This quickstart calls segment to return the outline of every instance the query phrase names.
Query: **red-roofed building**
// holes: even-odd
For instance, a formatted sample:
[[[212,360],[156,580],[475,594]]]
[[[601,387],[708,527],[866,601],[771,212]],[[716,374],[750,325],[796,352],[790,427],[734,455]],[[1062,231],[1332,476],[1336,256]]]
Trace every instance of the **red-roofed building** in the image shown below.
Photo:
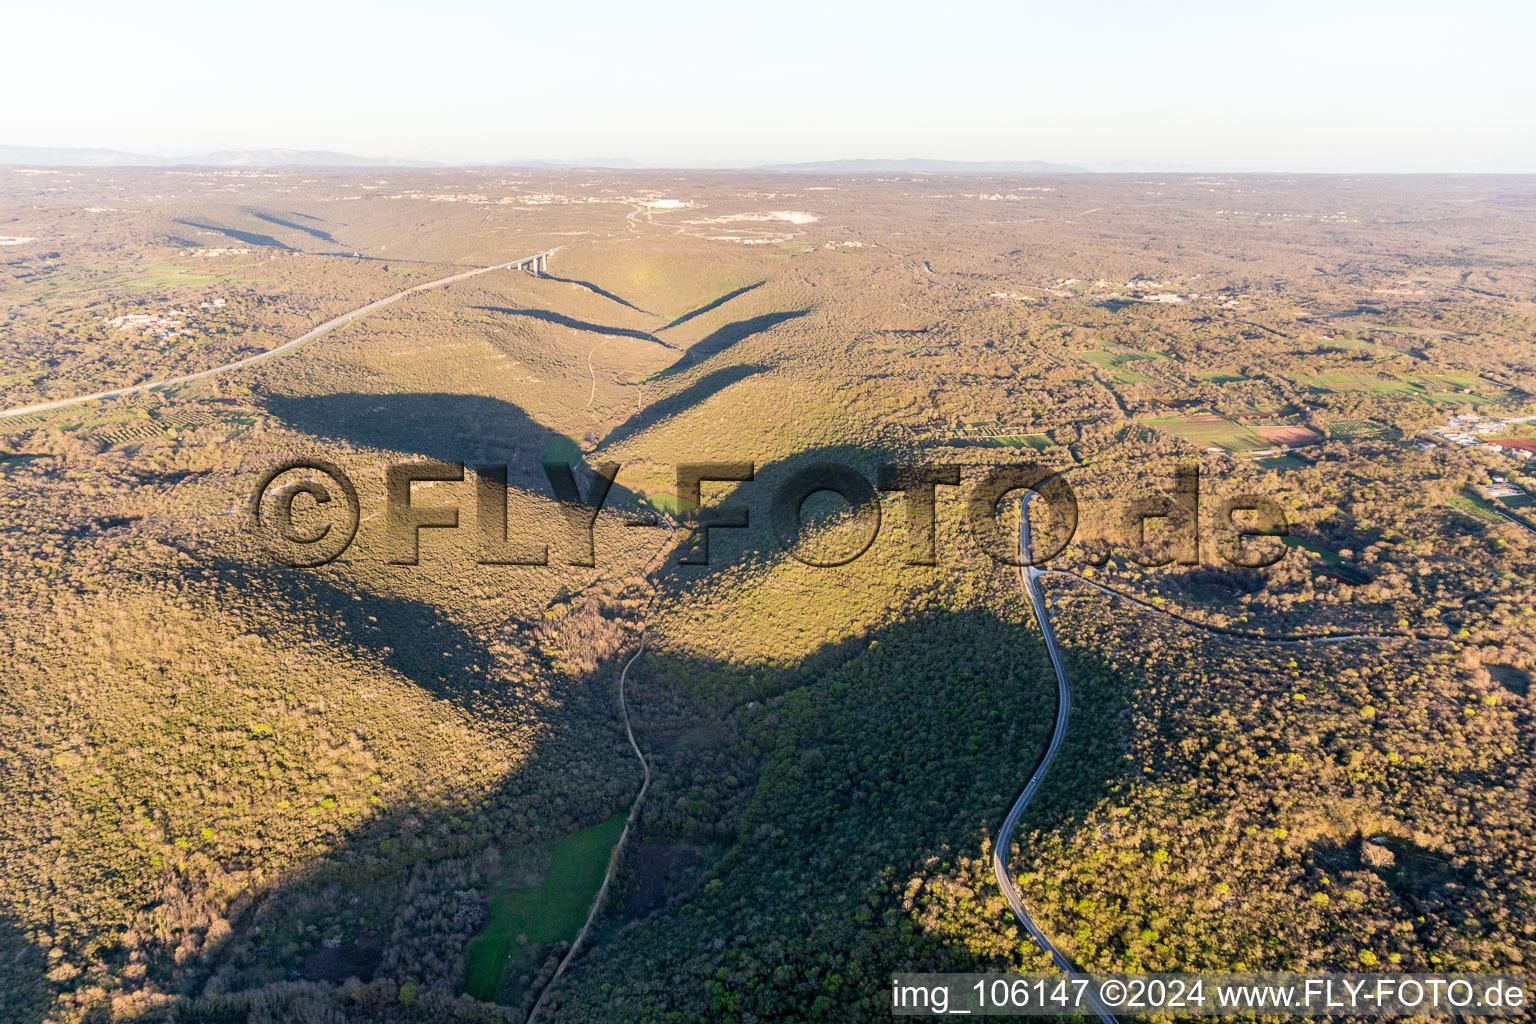
[[[1488,447],[1520,459],[1529,459],[1536,455],[1536,440],[1524,439],[1501,439],[1488,441]]]

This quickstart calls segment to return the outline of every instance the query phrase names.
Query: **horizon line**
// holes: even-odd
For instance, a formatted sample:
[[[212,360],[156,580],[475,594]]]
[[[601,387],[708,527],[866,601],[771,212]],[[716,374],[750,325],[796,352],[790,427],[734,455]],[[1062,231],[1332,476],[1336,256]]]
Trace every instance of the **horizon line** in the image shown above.
[[[1020,158],[963,159],[943,157],[843,157],[803,160],[792,159],[652,162],[623,157],[522,157],[506,159],[464,160],[367,156],[335,150],[280,147],[227,148],[192,154],[165,155],[91,146],[37,146],[0,144],[0,168],[148,169],[195,168],[226,169],[465,170],[486,169],[561,171],[665,171],[863,174],[914,173],[918,174],[1053,175],[1140,173],[1177,174],[1286,174],[1332,176],[1377,175],[1443,176],[1536,176],[1536,167],[1525,168],[1500,160],[1484,160],[1468,166],[1435,169],[1387,168],[1318,168],[1277,165],[1233,166],[1188,161],[1131,159],[1067,161]]]

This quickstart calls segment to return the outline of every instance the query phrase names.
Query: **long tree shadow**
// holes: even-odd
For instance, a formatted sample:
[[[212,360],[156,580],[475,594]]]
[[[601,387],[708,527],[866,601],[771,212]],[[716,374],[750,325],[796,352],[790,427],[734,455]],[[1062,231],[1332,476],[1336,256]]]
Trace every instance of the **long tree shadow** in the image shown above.
[[[346,392],[315,396],[270,395],[262,402],[266,411],[312,437],[333,439],[349,445],[400,452],[468,466],[507,464],[509,487],[553,498],[545,463],[573,466],[581,493],[589,493],[591,470],[574,440],[537,422],[516,404],[487,396],[446,393],[377,394]],[[610,489],[603,509],[629,515],[644,504],[640,496],[617,482]]]
[[[291,247],[271,236],[213,224],[178,218],[175,223],[190,227],[222,234],[229,238],[251,245],[268,248],[274,248],[286,251],[294,251]]]
[[[665,330],[677,327],[699,316],[709,312],[742,295],[757,289],[767,282],[764,280],[735,289],[693,310],[678,317],[660,329]]]
[[[541,320],[555,325],[607,336],[628,338],[647,341],[672,349],[677,348],[646,331],[609,326],[574,319],[552,311],[527,308],[522,309],[490,306],[472,306],[477,310],[514,316],[523,316]]]
[[[268,213],[256,210],[246,210],[248,214],[260,220],[306,234],[319,240],[338,245],[342,244],[329,233],[321,229],[293,222]]]
[[[551,997],[551,1012],[595,986],[634,998],[657,977],[711,975],[729,962],[730,944],[737,900],[772,877],[774,895],[763,907],[757,968],[777,981],[754,988],[760,1016],[803,1015],[829,993],[794,979],[819,976],[815,949],[855,949],[863,979],[832,995],[833,1019],[884,1019],[883,974],[914,962],[958,971],[1010,967],[1004,941],[988,954],[896,924],[910,918],[909,879],[943,874],[959,851],[979,852],[1049,738],[1054,690],[1029,621],[975,606],[963,611],[931,609],[815,647],[795,661],[768,665],[739,661],[725,637],[720,648],[661,644],[643,659],[630,678],[630,706],[639,739],[651,759],[653,782],[603,925],[588,945],[603,955],[579,959]],[[485,847],[519,847],[551,837],[548,824],[508,815],[544,777],[536,772],[509,777],[500,793],[465,806],[417,807],[373,820],[325,858],[328,864],[371,865],[331,899],[313,895],[338,877],[332,869],[305,877],[264,900],[259,929],[224,956],[220,985],[234,989],[292,975],[320,980],[417,970],[391,922],[444,895],[426,887],[421,859],[463,857]],[[300,579],[283,606],[314,608],[318,620],[359,611],[400,622],[384,632],[396,636],[422,634],[421,652],[390,662],[428,691],[458,701],[472,679],[444,679],[436,648],[446,640],[431,611],[371,597],[358,606],[349,593]],[[409,822],[483,818],[496,824],[468,846],[418,847],[411,863],[378,857],[380,838],[422,831]],[[622,811],[638,786],[638,767],[622,747],[602,785],[588,788],[564,833]],[[497,998],[527,1008],[552,972],[551,948],[515,944]],[[771,484],[811,462],[838,462],[870,477],[885,452],[851,445],[805,453],[764,466],[759,482]],[[582,692],[583,712],[617,726],[613,687],[620,657],[573,683],[563,716]],[[678,850],[703,850],[706,868],[680,874],[638,903],[627,895],[652,858]],[[658,582],[663,609],[695,600],[700,576],[735,571],[742,559],[722,550],[720,559],[691,573],[672,566]],[[706,978],[697,992],[680,988],[667,1002],[684,1019],[708,1017]],[[762,561],[782,556],[768,535],[753,535],[747,556]],[[482,717],[512,714],[511,705],[474,700],[460,705]],[[369,643],[340,620],[326,635],[333,643]],[[335,953],[323,953],[317,938],[340,934]],[[752,499],[765,516],[772,485]],[[547,734],[569,736],[579,715]]]
[[[763,371],[767,367],[760,365],[740,364],[705,374],[685,387],[650,404],[604,436],[598,449],[621,442],[660,423],[671,419],[695,407],[733,384]]]
[[[490,676],[504,633],[478,637],[451,621],[429,601],[392,597],[337,584],[322,573],[257,566],[190,552],[170,574],[176,587],[193,587],[250,631],[291,640],[295,646],[386,667],[422,693],[449,705],[421,727],[441,731],[448,746],[463,743],[461,721],[492,739],[508,728],[521,734],[520,765],[490,790],[434,777],[414,778],[376,815],[363,814],[335,840],[323,830],[307,833],[309,862],[265,885],[259,869],[248,875],[249,891],[233,900],[195,958],[174,950],[180,940],[204,937],[190,915],[112,934],[91,951],[91,973],[49,971],[75,964],[46,957],[50,944],[65,945],[62,934],[32,942],[6,908],[0,905],[0,1021],[34,1024],[109,977],[107,993],[151,1005],[144,985],[166,997],[195,993],[212,979],[209,998],[171,1009],[171,1019],[186,1021],[332,1020],[325,988],[294,990],[291,982],[367,980],[388,963],[384,955],[392,929],[433,930],[395,917],[443,861],[507,843],[528,844],[609,816],[639,785],[623,771],[628,753],[602,686],[585,675],[564,676],[549,670],[540,645],[526,643],[527,663],[546,667],[537,677],[519,669]],[[274,837],[248,828],[256,811],[289,819],[302,813],[272,806],[283,794],[258,783],[230,828],[251,840],[248,850],[232,850],[217,868],[241,879]],[[123,872],[154,880],[147,893],[167,892],[137,909],[152,910],[158,898],[181,900],[204,879],[201,867],[175,883],[145,853],[142,863],[129,862]],[[393,715],[388,685],[365,697],[381,700],[370,722],[389,735]],[[366,725],[335,738],[371,747],[387,763],[391,752]],[[313,723],[323,744],[344,718],[327,709]],[[440,927],[411,957],[423,956],[456,934]],[[277,770],[302,777],[308,769],[276,755]],[[453,765],[453,757],[428,757],[428,765]],[[464,887],[453,867],[449,893]],[[431,787],[437,795],[421,799],[416,787]],[[241,988],[264,990],[253,999],[237,992]],[[214,719],[209,728],[240,725]],[[420,1020],[441,1020],[424,1008]],[[272,698],[281,701],[282,677]],[[202,740],[217,748],[211,731]]]
[[[723,326],[689,347],[689,351],[709,355],[717,354],[747,338],[766,331],[781,324],[803,317],[809,313],[810,308],[799,310],[767,313],[728,324]]]
[[[767,1018],[887,1019],[889,974],[903,969],[983,970],[1017,967],[1003,912],[996,940],[977,944],[919,923],[931,909],[913,904],[914,880],[942,881],[963,856],[978,856],[1050,736],[1055,688],[1032,625],[1017,611],[929,606],[821,645],[795,660],[765,664],[738,658],[728,637],[656,646],[630,677],[630,710],[654,777],[629,849],[708,848],[708,870],[678,879],[630,918],[623,889],[611,893],[602,926],[549,999],[550,1019],[596,1002],[627,1018],[645,1006],[689,1020],[715,1018],[710,1002],[720,970],[742,974],[736,1011]],[[526,763],[489,796],[415,803],[373,815],[262,900],[225,948],[210,951],[199,972],[215,975],[214,992],[182,1016],[238,1012],[242,992],[293,978],[335,983],[344,975],[456,985],[453,961],[474,929],[455,922],[484,920],[487,850],[501,850],[503,870],[523,850],[624,812],[641,779],[618,720],[613,684],[632,644],[591,672],[570,678],[558,703],[528,709],[541,725]],[[474,639],[452,633],[431,607],[347,591],[293,572],[263,578],[282,606],[311,609],[328,643],[359,646],[395,666],[417,685],[483,718],[516,715],[517,701],[464,700],[472,677],[445,672],[439,649],[484,651]],[[513,945],[521,951],[497,990],[502,1000],[526,1008],[548,979],[559,947]],[[871,478],[881,451],[842,445],[771,463],[762,476],[769,483],[813,461],[850,464]],[[659,601],[685,615],[698,586],[673,568],[660,583]],[[420,649],[397,656],[357,630],[356,618],[372,614],[400,649],[411,642]],[[435,1020],[432,1000],[394,1001],[390,1020]],[[249,568],[215,566],[230,588],[248,584]],[[752,905],[754,942],[741,945],[743,900]],[[764,577],[748,574],[741,600],[759,601]],[[841,599],[835,587],[821,595],[833,617]],[[641,865],[627,860],[620,884],[632,884]],[[702,571],[725,572],[726,558]]]
[[[481,395],[432,392],[384,394],[341,392],[314,396],[269,395],[263,402],[265,410],[299,430],[316,437],[337,439],[358,446],[413,453],[447,461],[469,461],[498,459],[511,462],[531,475],[561,435],[536,421],[514,403]]]
[[[441,613],[430,600],[417,600],[376,593],[361,595],[308,568],[265,567],[256,589],[272,608],[282,608],[302,621],[329,647],[352,650],[393,670],[427,693],[487,719],[523,714],[517,695],[499,689],[488,682],[484,669],[495,661],[485,642]],[[251,588],[252,576],[250,565],[215,559],[188,573],[231,594]],[[431,568],[426,566],[397,566],[394,571],[430,580]]]
[[[761,333],[781,324],[803,317],[810,312],[810,308],[800,310],[769,313],[724,325],[697,342],[683,350],[683,356],[670,366],[654,375],[659,378],[679,373],[697,364],[700,359],[716,355],[752,336]]]
[[[842,444],[804,450],[780,459],[755,465],[752,481],[714,484],[720,491],[706,493],[706,504],[713,509],[742,508],[747,512],[746,528],[711,529],[708,544],[708,563],[680,564],[681,556],[700,557],[703,550],[686,551],[682,545],[671,555],[669,573],[657,582],[663,593],[674,587],[684,591],[718,575],[762,570],[787,557],[783,539],[778,534],[771,517],[774,495],[793,475],[814,465],[832,465],[854,470],[873,486],[882,463],[903,461],[903,452],[860,444]],[[880,532],[906,528],[904,512],[898,512],[894,523],[885,521]],[[690,529],[691,509],[682,509],[682,524]],[[814,522],[806,522],[806,530],[815,529]]]
[[[546,271],[543,275],[545,279],[560,283],[575,285],[616,303],[641,313],[648,313],[644,310],[614,293],[586,280],[559,277]]]

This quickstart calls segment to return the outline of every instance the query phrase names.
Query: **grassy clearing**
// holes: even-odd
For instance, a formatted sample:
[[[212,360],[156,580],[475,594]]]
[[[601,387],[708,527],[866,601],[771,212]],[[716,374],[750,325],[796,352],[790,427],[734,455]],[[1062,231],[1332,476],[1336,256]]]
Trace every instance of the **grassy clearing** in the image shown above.
[[[1288,453],[1279,455],[1262,457],[1256,463],[1264,468],[1278,472],[1284,472],[1307,468],[1309,464]]]
[[[1196,373],[1197,379],[1207,382],[1221,385],[1246,381],[1248,378],[1240,374],[1222,371]]]
[[[1297,383],[1319,392],[1363,392],[1407,396],[1413,396],[1417,391],[1409,382],[1397,377],[1377,377],[1369,374],[1342,372],[1330,372],[1295,379]]]
[[[693,510],[690,506],[674,495],[660,492],[647,494],[644,499],[646,505],[657,511],[675,518]]]
[[[1491,400],[1483,396],[1472,393],[1452,392],[1427,393],[1424,397],[1429,401],[1438,405],[1448,405],[1453,406],[1470,405],[1479,407],[1490,404]]]
[[[1112,379],[1118,384],[1135,384],[1156,383],[1153,377],[1129,367],[1134,363],[1170,359],[1166,354],[1143,352],[1118,345],[1105,349],[1083,350],[1077,353],[1078,357],[1100,368],[1112,371]]]
[[[1448,374],[1421,374],[1408,377],[1408,381],[1416,386],[1429,390],[1445,391],[1452,389],[1469,389],[1477,383],[1477,378],[1474,374],[1466,373],[1450,373]]]
[[[1314,543],[1292,535],[1288,535],[1281,539],[1287,547],[1304,550],[1320,559],[1328,568],[1326,575],[1336,576],[1350,583],[1357,584],[1367,582],[1369,578],[1358,569],[1344,560],[1336,553],[1328,550]]]
[[[1365,339],[1335,337],[1323,343],[1332,348],[1344,350],[1367,352],[1380,357],[1388,358],[1402,354],[1398,351]]]
[[[1329,372],[1296,379],[1296,383],[1319,393],[1352,392],[1420,399],[1443,405],[1486,405],[1491,399],[1470,390],[1477,382],[1475,375],[1458,373],[1381,376],[1365,373]]]
[[[985,439],[990,447],[999,447],[1019,449],[1031,449],[1035,451],[1043,451],[1052,446],[1052,442],[1046,434],[1025,434],[993,437]]]
[[[1250,428],[1221,416],[1213,415],[1184,417],[1163,417],[1138,421],[1141,425],[1174,435],[1201,447],[1219,447],[1231,452],[1255,451],[1273,447],[1272,443]]]
[[[1447,499],[1447,504],[1481,521],[1492,523],[1501,523],[1505,520],[1500,516],[1495,506],[1486,499],[1470,491],[1464,491]]]
[[[477,999],[492,1001],[509,962],[530,956],[547,943],[573,940],[583,924],[605,874],[611,852],[624,827],[624,815],[616,815],[607,821],[558,840],[554,845],[550,868],[542,883],[535,890],[500,888],[492,892],[489,919],[483,931],[466,948],[464,992]]]
[[[1111,350],[1083,350],[1076,353],[1080,358],[1102,368],[1109,369],[1118,369],[1126,364],[1142,360],[1167,359],[1167,356],[1159,353],[1146,353],[1128,349],[1118,348]]]

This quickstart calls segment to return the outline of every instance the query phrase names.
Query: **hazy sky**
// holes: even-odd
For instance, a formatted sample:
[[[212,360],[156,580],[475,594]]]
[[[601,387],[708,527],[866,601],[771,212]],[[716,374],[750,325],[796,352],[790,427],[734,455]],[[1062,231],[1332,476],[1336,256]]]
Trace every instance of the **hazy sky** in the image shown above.
[[[1362,2],[1170,3],[813,2],[640,4],[549,2],[212,2],[70,3],[19,0],[7,5],[5,57],[0,64],[0,144],[114,148],[169,155],[228,149],[283,147],[453,161],[602,156],[681,166],[860,157],[1175,162],[1236,169],[1536,171],[1536,5],[1527,1]]]

